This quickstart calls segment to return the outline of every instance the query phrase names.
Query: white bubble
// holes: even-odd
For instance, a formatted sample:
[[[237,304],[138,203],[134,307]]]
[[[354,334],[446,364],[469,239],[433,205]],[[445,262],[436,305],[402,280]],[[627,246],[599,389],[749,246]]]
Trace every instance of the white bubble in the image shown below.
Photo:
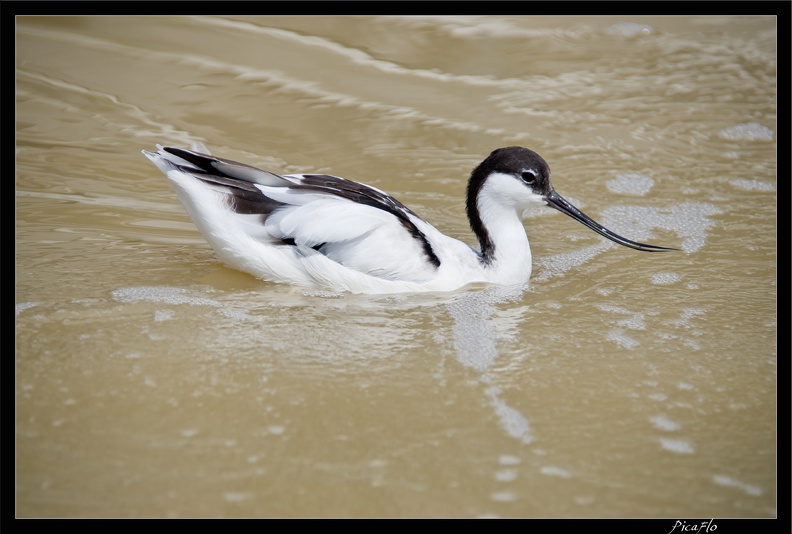
[[[192,297],[186,289],[173,287],[143,287],[134,287],[117,289],[112,292],[112,296],[115,300],[127,303],[143,301],[163,302],[169,304],[180,304],[199,305],[217,307],[221,307],[220,303],[214,300],[201,297]]]
[[[644,24],[625,22],[613,24],[607,28],[606,32],[610,35],[628,37],[632,37],[652,34],[654,31],[654,27]]]
[[[680,427],[679,423],[672,420],[665,416],[661,415],[650,418],[650,421],[657,429],[667,431],[677,431]]]
[[[715,475],[712,480],[717,484],[723,486],[734,487],[740,489],[750,496],[760,496],[763,494],[763,490],[759,487],[747,484],[736,480],[731,477],[723,475]]]
[[[545,466],[540,469],[540,471],[543,475],[550,476],[554,476],[562,478],[571,478],[571,474],[568,470],[555,466]]]
[[[694,451],[694,447],[689,441],[676,439],[661,438],[660,441],[662,447],[667,450],[675,453],[684,454],[692,454]]]
[[[679,274],[671,272],[664,272],[662,273],[656,273],[652,275],[651,279],[653,284],[661,285],[670,284],[677,282],[682,278]]]
[[[730,184],[736,188],[747,191],[775,192],[776,188],[775,184],[763,182],[756,180],[736,179],[730,181]]]
[[[638,196],[642,196],[648,193],[654,185],[654,180],[647,176],[637,173],[625,173],[617,175],[613,180],[606,182],[606,187],[612,192],[622,194],[626,194]]]
[[[725,129],[718,133],[721,138],[733,141],[772,141],[774,138],[774,131],[758,123],[744,123]]]

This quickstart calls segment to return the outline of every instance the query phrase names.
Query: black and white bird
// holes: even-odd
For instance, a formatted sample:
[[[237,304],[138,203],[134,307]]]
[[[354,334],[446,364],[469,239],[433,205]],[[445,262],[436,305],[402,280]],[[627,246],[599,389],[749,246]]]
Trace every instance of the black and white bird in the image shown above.
[[[522,220],[524,210],[543,204],[561,211],[608,239],[631,249],[654,252],[675,249],[639,243],[619,236],[592,220],[554,191],[547,162],[535,152],[518,146],[496,149],[472,171],[467,188],[466,212],[478,243],[478,249],[443,234],[390,195],[374,187],[335,176],[320,174],[278,174],[210,155],[203,145],[193,144],[193,150],[158,146],[158,152],[142,151],[169,179],[191,219],[225,264],[267,281],[369,294],[380,294],[455,290],[473,282],[515,286],[528,281],[532,270],[532,253]]]

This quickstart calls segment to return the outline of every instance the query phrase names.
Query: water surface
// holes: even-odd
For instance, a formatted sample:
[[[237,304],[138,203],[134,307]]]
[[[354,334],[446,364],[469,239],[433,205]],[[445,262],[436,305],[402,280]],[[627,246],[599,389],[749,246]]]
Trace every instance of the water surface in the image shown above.
[[[774,17],[200,17],[19,17],[16,26],[16,214],[15,245],[16,515],[27,517],[770,517],[776,516],[777,269],[776,22]],[[216,154],[280,172],[323,172],[363,181],[393,194],[450,236],[472,241],[462,207],[466,176],[492,149],[517,143],[537,151],[550,163],[556,189],[601,223],[631,239],[679,248],[677,253],[646,254],[618,247],[551,209],[531,212],[526,220],[535,260],[532,281],[524,288],[475,288],[444,295],[365,297],[268,284],[223,266],[193,226],[164,177],[139,152],[158,143],[187,146],[201,140]]]

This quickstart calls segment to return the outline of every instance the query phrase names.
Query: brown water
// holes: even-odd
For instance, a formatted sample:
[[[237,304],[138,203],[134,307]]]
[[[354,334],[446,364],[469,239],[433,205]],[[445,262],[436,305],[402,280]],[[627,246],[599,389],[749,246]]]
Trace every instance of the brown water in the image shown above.
[[[771,17],[390,17],[21,17],[16,25],[16,516],[31,517],[775,517],[776,513],[777,360],[776,21]],[[533,281],[523,289],[474,288],[449,295],[370,297],[309,291],[267,283],[222,266],[195,229],[164,177],[139,152],[158,143],[187,147],[197,139],[218,155],[281,172],[325,172],[363,181],[392,193],[447,234],[471,241],[462,205],[466,175],[494,148],[521,143],[549,161],[557,190],[616,233],[682,251],[648,255],[616,246],[550,209],[526,219],[535,259]]]

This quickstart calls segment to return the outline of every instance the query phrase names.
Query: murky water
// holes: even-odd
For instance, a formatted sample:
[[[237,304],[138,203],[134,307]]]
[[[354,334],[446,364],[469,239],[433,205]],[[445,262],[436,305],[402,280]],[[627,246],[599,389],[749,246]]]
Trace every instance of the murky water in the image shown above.
[[[21,17],[16,26],[16,515],[30,517],[772,517],[776,515],[777,214],[776,171],[776,20],[771,17],[387,17]],[[368,297],[305,290],[265,283],[221,265],[195,229],[164,177],[139,152],[160,143],[187,147],[197,139],[217,154],[280,172],[327,172],[368,183],[392,193],[448,235],[471,241],[462,205],[466,176],[492,149],[517,143],[538,151],[551,165],[556,189],[602,223],[629,238],[682,249],[676,253],[646,254],[617,247],[551,209],[532,213],[526,221],[535,258],[533,280],[524,288],[474,288],[448,295]]]

